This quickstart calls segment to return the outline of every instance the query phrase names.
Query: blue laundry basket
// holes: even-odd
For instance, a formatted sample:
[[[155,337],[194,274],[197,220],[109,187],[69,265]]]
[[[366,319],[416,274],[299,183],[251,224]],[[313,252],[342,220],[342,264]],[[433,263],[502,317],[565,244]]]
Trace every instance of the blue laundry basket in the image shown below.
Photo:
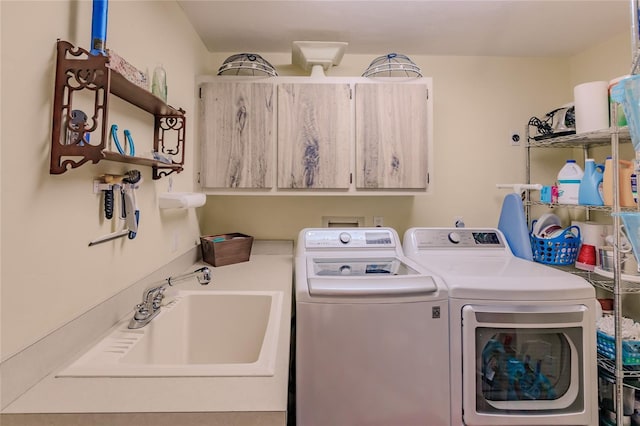
[[[553,238],[541,238],[537,236],[531,230],[530,237],[533,254],[533,260],[540,263],[563,266],[575,263],[581,243],[580,229],[576,226],[571,226],[563,230],[561,234]],[[532,222],[532,230],[534,225],[536,221]]]

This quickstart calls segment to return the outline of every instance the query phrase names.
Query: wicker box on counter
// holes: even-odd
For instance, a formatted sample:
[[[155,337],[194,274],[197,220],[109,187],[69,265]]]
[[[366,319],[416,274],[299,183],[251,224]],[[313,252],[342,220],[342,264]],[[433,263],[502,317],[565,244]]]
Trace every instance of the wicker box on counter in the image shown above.
[[[216,267],[248,261],[250,256],[253,240],[254,237],[240,233],[230,233],[201,237],[201,248],[203,261]]]

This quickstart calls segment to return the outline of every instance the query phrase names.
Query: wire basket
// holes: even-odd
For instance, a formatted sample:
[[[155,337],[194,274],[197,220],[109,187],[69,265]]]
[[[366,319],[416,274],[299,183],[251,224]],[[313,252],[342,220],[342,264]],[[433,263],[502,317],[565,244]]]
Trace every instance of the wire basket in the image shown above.
[[[371,77],[375,76],[382,77],[423,77],[420,69],[411,59],[404,55],[395,53],[390,53],[388,54],[374,59],[362,75],[364,77]]]
[[[218,71],[218,75],[231,75],[254,76],[265,76],[274,77],[278,75],[274,67],[267,61],[258,54],[248,53],[241,53],[228,57]]]
[[[580,229],[576,226],[571,226],[563,230],[560,235],[552,238],[541,238],[535,235],[531,231],[530,236],[534,261],[541,263],[553,265],[569,265],[575,263],[581,242]],[[573,232],[575,229],[576,233]]]
[[[622,340],[622,357],[623,365],[630,366],[640,365],[640,341],[632,340]],[[616,360],[615,339],[611,336],[599,330],[597,332],[597,350],[599,354],[611,360]]]

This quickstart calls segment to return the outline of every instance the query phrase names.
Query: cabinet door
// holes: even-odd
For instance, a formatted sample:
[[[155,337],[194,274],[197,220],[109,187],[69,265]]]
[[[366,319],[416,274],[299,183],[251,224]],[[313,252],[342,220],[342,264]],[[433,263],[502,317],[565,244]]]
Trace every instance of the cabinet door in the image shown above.
[[[428,122],[428,93],[426,85],[401,83],[356,84],[356,189],[426,189],[427,181]]]
[[[272,188],[273,178],[274,120],[274,85],[270,83],[245,82],[224,82],[204,83],[201,87],[201,138],[203,158],[201,178],[203,186],[209,188]]]
[[[350,102],[350,90],[348,84],[336,84],[282,83],[278,87],[278,188],[289,188],[348,189],[350,176],[350,141],[351,135]]]

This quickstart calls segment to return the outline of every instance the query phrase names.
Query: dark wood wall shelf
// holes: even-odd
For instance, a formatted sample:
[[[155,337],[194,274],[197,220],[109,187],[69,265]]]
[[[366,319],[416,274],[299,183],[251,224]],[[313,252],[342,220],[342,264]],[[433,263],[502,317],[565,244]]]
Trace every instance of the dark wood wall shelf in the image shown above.
[[[72,168],[76,168],[89,161],[96,163],[102,160],[149,166],[153,169],[153,179],[158,179],[169,174],[183,171],[186,117],[184,110],[170,106],[147,90],[131,82],[114,70],[109,67],[109,57],[100,55],[92,55],[86,50],[74,46],[69,42],[57,40],[57,61],[54,98],[50,174],[61,174]],[[108,118],[110,94],[116,96],[154,116],[154,133],[153,150],[172,157],[172,164],[142,157],[124,155],[107,149],[109,123]],[[80,96],[80,92],[86,93],[92,101],[86,102],[87,96],[82,95],[83,102],[78,101],[74,108],[74,95]],[[93,103],[91,111],[86,111],[86,103]]]

